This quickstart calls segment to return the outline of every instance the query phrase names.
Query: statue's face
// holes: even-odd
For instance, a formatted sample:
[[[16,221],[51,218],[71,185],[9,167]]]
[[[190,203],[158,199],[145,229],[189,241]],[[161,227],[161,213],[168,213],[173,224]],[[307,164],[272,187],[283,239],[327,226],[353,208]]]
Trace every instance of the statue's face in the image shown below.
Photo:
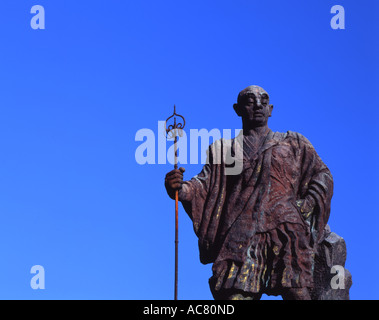
[[[250,92],[244,95],[239,103],[239,108],[240,116],[246,120],[253,123],[257,125],[263,125],[267,124],[268,119],[271,115],[272,109],[272,105],[269,104],[269,98],[267,94],[268,93]]]

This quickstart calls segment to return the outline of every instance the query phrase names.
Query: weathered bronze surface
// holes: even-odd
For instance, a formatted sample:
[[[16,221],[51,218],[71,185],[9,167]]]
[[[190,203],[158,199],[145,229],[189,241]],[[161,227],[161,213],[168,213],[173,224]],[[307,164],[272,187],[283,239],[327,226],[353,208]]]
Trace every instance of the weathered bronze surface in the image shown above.
[[[346,270],[344,279],[345,289],[331,289],[331,269],[335,263],[344,266],[346,257],[346,247],[343,239],[330,231],[327,225],[333,191],[333,178],[328,168],[320,158],[310,142],[301,134],[289,131],[285,133],[271,131],[268,126],[268,120],[273,110],[268,93],[259,86],[250,86],[240,92],[234,108],[238,116],[242,118],[243,129],[240,136],[228,142],[222,139],[211,145],[208,151],[208,162],[199,174],[190,180],[183,182],[183,168],[176,169],[166,174],[165,185],[169,196],[174,199],[176,190],[184,208],[193,222],[194,229],[199,241],[200,259],[202,263],[213,263],[213,275],[209,281],[211,291],[215,299],[259,299],[263,293],[270,295],[280,295],[285,299],[305,300],[310,299],[349,299],[348,291],[351,285],[351,274]],[[232,155],[236,154],[239,142],[243,141],[242,173],[235,175],[226,174],[226,168],[231,165],[219,153],[223,154],[229,148]]]

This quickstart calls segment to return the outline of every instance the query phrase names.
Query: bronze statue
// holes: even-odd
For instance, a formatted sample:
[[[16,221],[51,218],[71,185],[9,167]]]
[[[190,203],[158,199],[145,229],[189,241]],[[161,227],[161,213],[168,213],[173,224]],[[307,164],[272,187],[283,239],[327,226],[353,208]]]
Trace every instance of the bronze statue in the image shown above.
[[[327,225],[333,191],[333,178],[328,168],[320,158],[310,142],[301,134],[289,131],[285,133],[271,131],[268,126],[268,120],[273,110],[268,93],[259,86],[250,86],[240,92],[234,110],[242,118],[243,160],[243,171],[237,175],[226,175],[225,170],[228,165],[222,160],[215,163],[217,149],[231,148],[231,155],[235,151],[237,139],[228,144],[222,139],[214,143],[208,150],[208,161],[198,175],[188,181],[183,181],[183,168],[173,170],[166,175],[165,186],[170,197],[175,199],[175,193],[178,189],[179,200],[193,222],[195,232],[199,240],[200,259],[202,263],[213,263],[213,276],[209,279],[210,288],[215,299],[259,299],[263,293],[270,295],[280,295],[285,299],[348,299],[348,292],[341,298],[329,290],[330,272],[330,259],[323,256],[322,251],[331,235]],[[344,249],[344,240],[338,237],[338,244]],[[348,273],[346,281],[348,288],[351,284],[351,277]]]

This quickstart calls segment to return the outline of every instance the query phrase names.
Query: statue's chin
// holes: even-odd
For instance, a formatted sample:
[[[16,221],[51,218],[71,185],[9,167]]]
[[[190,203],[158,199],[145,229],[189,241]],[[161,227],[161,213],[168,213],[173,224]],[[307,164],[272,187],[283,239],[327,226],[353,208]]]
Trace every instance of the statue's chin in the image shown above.
[[[257,127],[265,126],[266,125],[266,121],[262,120],[259,120],[255,119],[251,121],[252,126]]]

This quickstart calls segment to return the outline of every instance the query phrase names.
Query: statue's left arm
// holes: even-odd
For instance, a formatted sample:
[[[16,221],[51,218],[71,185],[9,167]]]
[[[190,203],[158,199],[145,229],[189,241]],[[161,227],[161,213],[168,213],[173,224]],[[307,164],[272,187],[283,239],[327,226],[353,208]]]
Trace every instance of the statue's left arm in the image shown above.
[[[319,240],[328,221],[330,213],[332,194],[333,196],[333,179],[330,171],[323,161],[321,159],[310,142],[304,137],[300,135],[298,137],[299,146],[301,149],[301,179],[299,189],[299,199],[297,204],[303,216],[310,224],[312,233],[316,242]]]

